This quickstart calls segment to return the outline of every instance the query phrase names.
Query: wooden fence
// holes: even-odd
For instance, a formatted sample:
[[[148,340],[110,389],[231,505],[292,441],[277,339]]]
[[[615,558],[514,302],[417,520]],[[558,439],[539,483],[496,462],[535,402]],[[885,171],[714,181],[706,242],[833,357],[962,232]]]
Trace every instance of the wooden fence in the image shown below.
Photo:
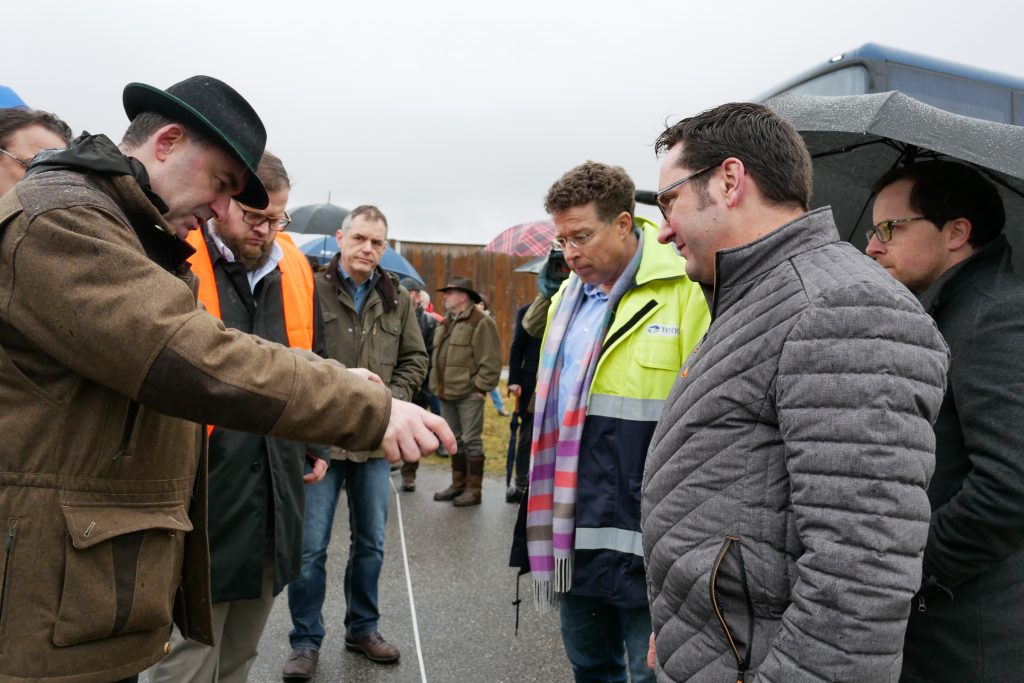
[[[449,276],[456,275],[471,279],[478,292],[485,297],[494,315],[502,341],[503,363],[507,365],[509,348],[513,335],[516,310],[521,306],[530,303],[536,296],[536,275],[532,273],[517,273],[513,270],[530,259],[516,258],[507,255],[484,252],[480,245],[426,243],[392,240],[392,246],[417,269],[423,278],[436,311],[443,315],[444,311],[442,295],[436,289],[445,285]]]

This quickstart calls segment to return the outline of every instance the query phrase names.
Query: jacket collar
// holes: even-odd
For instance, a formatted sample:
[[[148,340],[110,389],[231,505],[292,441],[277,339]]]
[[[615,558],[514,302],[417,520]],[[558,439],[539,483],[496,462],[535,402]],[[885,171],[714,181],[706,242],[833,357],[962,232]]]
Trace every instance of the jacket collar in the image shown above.
[[[635,277],[636,285],[642,285],[653,281],[685,277],[685,262],[671,245],[660,244],[657,238],[660,226],[645,218],[641,217],[634,217],[634,224],[639,233],[639,243],[642,250],[641,261]]]
[[[146,196],[161,215],[169,210],[162,199],[152,191],[147,171],[142,163],[132,157],[125,156],[115,144],[105,135],[92,135],[84,132],[64,149],[45,150],[35,157],[29,166],[26,175],[53,170],[69,170],[84,174],[126,175],[133,177]]]
[[[963,261],[948,269],[918,297],[921,305],[930,315],[947,300],[970,282],[966,274],[999,270],[1004,269],[1012,273],[1011,248],[1004,234],[1000,235]],[[958,277],[962,272],[964,277]]]
[[[713,319],[742,299],[760,278],[783,263],[799,255],[840,240],[830,207],[825,206],[804,214],[756,240],[741,246],[719,251],[716,255],[716,283],[714,288],[704,286],[705,295],[708,296]]]
[[[116,145],[104,135],[91,135],[84,132],[65,149],[44,151],[35,157],[25,175],[55,171],[67,171],[93,177],[112,195],[125,214],[149,258],[169,270],[177,272],[187,270],[186,259],[194,253],[193,248],[175,235],[161,215],[168,210],[166,205],[150,188],[148,174],[143,164],[134,158],[123,155]]]
[[[379,295],[386,313],[390,313],[399,307],[399,294],[397,278],[383,269],[378,265],[372,277],[375,281],[372,287]],[[324,277],[335,286],[337,290],[349,293],[340,270],[340,252],[335,254],[325,271]],[[371,300],[367,299],[366,305],[370,304]]]

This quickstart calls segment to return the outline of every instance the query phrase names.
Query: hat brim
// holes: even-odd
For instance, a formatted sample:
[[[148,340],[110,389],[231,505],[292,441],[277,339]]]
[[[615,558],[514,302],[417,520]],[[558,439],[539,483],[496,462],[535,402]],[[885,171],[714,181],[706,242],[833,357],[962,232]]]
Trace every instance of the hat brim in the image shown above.
[[[149,111],[164,115],[187,126],[194,127],[201,130],[216,142],[234,158],[244,165],[249,172],[248,182],[241,192],[234,196],[236,200],[248,206],[258,209],[265,209],[270,202],[266,189],[256,173],[256,165],[260,160],[250,161],[234,141],[200,112],[182,100],[162,90],[146,84],[134,82],[125,86],[123,93],[123,105],[129,120],[133,120],[141,113]]]
[[[442,292],[446,292],[450,290],[461,291],[466,293],[475,303],[479,303],[482,301],[482,297],[476,292],[465,288],[452,286],[440,288],[436,291]]]

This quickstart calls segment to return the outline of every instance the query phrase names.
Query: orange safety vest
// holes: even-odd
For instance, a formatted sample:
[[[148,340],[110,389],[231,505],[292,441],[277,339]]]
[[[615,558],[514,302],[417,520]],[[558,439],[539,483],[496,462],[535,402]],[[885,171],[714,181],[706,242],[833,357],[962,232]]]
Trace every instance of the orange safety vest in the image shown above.
[[[289,346],[312,350],[314,319],[313,303],[315,290],[313,276],[308,261],[289,236],[282,232],[276,235],[276,242],[284,254],[278,265],[281,272],[281,287],[286,330]],[[199,278],[198,298],[210,314],[221,320],[219,298],[212,262],[206,242],[201,229],[190,231],[186,240],[196,251],[188,259],[192,270]],[[207,426],[208,436],[214,426]]]

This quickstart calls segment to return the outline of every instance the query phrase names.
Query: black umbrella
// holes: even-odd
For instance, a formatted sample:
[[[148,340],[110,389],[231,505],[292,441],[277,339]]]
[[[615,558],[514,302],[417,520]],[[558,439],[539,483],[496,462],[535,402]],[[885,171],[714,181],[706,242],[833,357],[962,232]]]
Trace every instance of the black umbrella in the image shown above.
[[[954,114],[923,103],[899,92],[837,97],[788,95],[771,98],[765,103],[792,123],[802,135],[814,161],[814,183],[811,208],[831,205],[842,236],[862,248],[866,245],[865,233],[871,222],[871,185],[894,166],[930,159],[943,159],[964,162],[974,166],[999,187],[1007,212],[1007,236],[1013,245],[1019,272],[1024,255],[1024,128]]]
[[[349,211],[341,207],[328,203],[302,206],[291,212],[292,221],[288,228],[291,232],[316,234],[333,235],[340,229],[344,218],[348,215]]]

